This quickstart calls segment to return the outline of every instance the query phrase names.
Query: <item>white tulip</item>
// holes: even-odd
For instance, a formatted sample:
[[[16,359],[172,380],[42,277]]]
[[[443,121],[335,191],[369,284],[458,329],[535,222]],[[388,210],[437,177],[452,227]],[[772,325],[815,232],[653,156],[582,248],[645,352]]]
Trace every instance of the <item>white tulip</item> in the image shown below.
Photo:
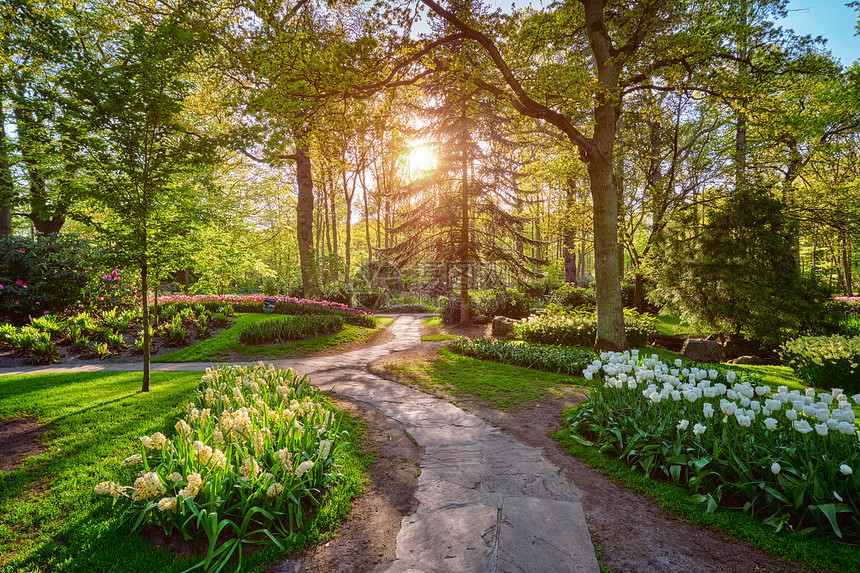
[[[775,429],[778,423],[776,419],[768,417],[764,420],[764,424],[767,429],[771,430]]]
[[[827,425],[825,424],[815,424],[815,431],[821,436],[826,436],[828,433],[829,429]]]
[[[683,419],[677,424],[677,429],[684,431],[686,430],[689,424],[689,420]]]
[[[708,427],[699,423],[696,423],[694,426],[693,431],[695,435],[699,435],[704,433]]]
[[[840,472],[847,476],[849,475],[853,475],[853,469],[849,466],[845,464],[840,464]]]
[[[771,466],[771,472],[775,475],[780,473],[781,469],[781,467],[779,463],[774,462]]]
[[[792,421],[796,421],[798,417],[797,411],[795,410],[787,410],[785,414],[788,419]]]

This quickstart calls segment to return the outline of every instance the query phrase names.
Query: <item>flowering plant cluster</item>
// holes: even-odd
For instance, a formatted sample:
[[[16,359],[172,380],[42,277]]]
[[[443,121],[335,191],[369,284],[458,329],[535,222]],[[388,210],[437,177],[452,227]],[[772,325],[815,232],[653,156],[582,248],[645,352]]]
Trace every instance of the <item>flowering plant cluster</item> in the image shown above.
[[[565,423],[583,444],[596,446],[601,452],[612,454],[651,477],[661,477],[688,488],[713,512],[723,501],[743,499],[745,511],[761,517],[775,528],[834,534],[840,538],[860,538],[860,480],[854,471],[860,471],[860,447],[854,404],[860,405],[860,393],[849,398],[838,388],[822,393],[810,388],[803,393],[780,386],[776,391],[750,378],[733,373],[685,366],[679,359],[672,366],[653,356],[645,359],[635,352],[603,353],[583,372],[586,378],[602,377],[603,383],[565,419]]]
[[[556,312],[540,316],[533,316],[519,322],[514,327],[518,336],[529,342],[587,347],[593,346],[596,335],[597,322],[596,313],[592,310],[571,310],[555,305]],[[628,342],[635,347],[647,346],[648,338],[653,330],[653,319],[629,310],[625,310],[625,331]]]
[[[243,295],[224,295],[220,296],[208,295],[170,295],[158,298],[159,300],[168,303],[173,302],[196,303],[238,304],[263,303],[264,299],[271,299],[281,303],[289,303],[304,306],[311,306],[324,309],[348,312],[360,315],[368,315],[372,314],[341,303],[283,296]]]
[[[282,318],[249,324],[240,331],[239,339],[242,344],[249,345],[254,345],[289,342],[311,337],[334,333],[343,329],[343,319],[338,316],[316,315],[286,316]]]
[[[834,336],[802,337],[785,342],[780,350],[784,364],[791,367],[797,375],[807,381],[812,385],[821,387],[840,386],[851,392],[860,392],[860,337]]]
[[[471,341],[464,337],[452,341],[448,346],[451,351],[467,356],[483,360],[488,360],[546,371],[567,374],[574,376],[580,376],[585,368],[590,364],[595,355],[593,351],[584,349],[578,349],[561,346],[530,344],[526,344],[503,340],[496,341],[482,337]]]
[[[160,524],[168,534],[177,529],[186,539],[204,533],[210,542],[203,568],[223,566],[242,544],[263,536],[276,544],[299,533],[308,513],[321,503],[326,493],[340,479],[338,460],[348,437],[340,428],[334,411],[324,403],[319,392],[301,375],[260,363],[252,367],[226,366],[207,371],[186,413],[175,425],[176,432],[171,439],[160,433],[141,437],[141,451],[122,462],[133,473],[130,486],[108,480],[95,486],[95,494],[108,496],[126,506],[124,517],[134,531],[149,521]]]

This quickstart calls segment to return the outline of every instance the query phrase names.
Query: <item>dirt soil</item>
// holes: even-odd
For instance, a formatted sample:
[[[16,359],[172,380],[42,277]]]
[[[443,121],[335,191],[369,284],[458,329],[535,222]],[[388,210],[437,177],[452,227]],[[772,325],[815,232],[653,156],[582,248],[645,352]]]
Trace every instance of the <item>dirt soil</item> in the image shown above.
[[[583,504],[596,548],[603,564],[613,573],[618,573],[805,572],[814,571],[765,552],[727,534],[684,521],[662,509],[656,502],[592,469],[576,458],[566,453],[550,435],[561,429],[561,412],[586,397],[580,392],[572,390],[562,397],[547,396],[542,400],[513,407],[506,412],[485,406],[467,398],[441,395],[457,403],[461,407],[497,426],[522,442],[541,449],[548,460],[562,468],[568,479],[583,491]],[[385,356],[370,366],[373,372],[411,386],[413,381],[403,378],[402,370],[392,370],[390,366],[435,358],[439,348],[448,342],[422,342],[416,349]],[[422,335],[449,332],[473,337],[487,334],[482,327],[467,329],[424,328]]]
[[[20,466],[26,458],[37,455],[45,451],[40,439],[42,434],[50,428],[38,424],[38,420],[34,417],[24,417],[4,420],[0,420],[0,472],[9,472]]]

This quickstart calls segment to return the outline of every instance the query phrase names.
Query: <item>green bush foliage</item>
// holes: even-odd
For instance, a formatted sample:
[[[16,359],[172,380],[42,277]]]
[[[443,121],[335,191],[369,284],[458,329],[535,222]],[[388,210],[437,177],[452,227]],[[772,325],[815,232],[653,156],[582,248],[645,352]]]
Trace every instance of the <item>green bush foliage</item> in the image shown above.
[[[369,309],[379,309],[383,307],[388,300],[388,292],[384,289],[366,288],[355,292],[354,295],[355,303],[361,307]]]
[[[314,315],[299,315],[253,323],[242,329],[239,335],[239,339],[242,344],[251,345],[271,344],[281,342],[288,342],[337,332],[343,328],[343,319],[338,316]]]
[[[496,289],[470,292],[470,296],[476,313],[490,317],[501,316],[518,319],[526,316],[531,304],[528,297],[514,288],[509,287],[501,289]]]
[[[33,239],[16,236],[0,236],[0,315],[17,325],[26,324],[30,318],[67,311],[76,307],[84,301],[86,288],[89,282],[98,276],[90,264],[91,250],[86,241],[67,235],[40,235]]]
[[[797,375],[813,386],[827,388],[843,388],[848,395],[860,391],[860,336],[850,338],[839,335],[816,337],[801,337],[787,341],[781,346],[780,353],[784,364],[792,368]]]
[[[554,308],[561,313],[530,317],[515,324],[514,328],[518,337],[528,342],[544,344],[588,347],[593,346],[596,336],[596,313],[592,311],[565,311],[556,307]],[[639,348],[647,346],[648,339],[653,330],[653,318],[625,309],[624,314],[626,336],[630,346]]]
[[[123,520],[134,531],[149,523],[160,525],[168,535],[176,531],[186,538],[206,536],[208,550],[202,565],[206,570],[220,570],[234,554],[239,557],[240,569],[243,543],[272,543],[278,545],[300,533],[303,523],[342,479],[338,466],[348,435],[339,431],[339,420],[308,380],[272,365],[252,367],[228,366],[206,372],[185,416],[176,423],[176,434],[170,439],[160,433],[141,437],[141,451],[122,462],[128,469],[128,485],[111,481],[98,483],[94,493],[110,497],[123,511]]]
[[[449,296],[443,296],[439,297],[438,308],[437,312],[442,320],[443,324],[459,324],[461,317],[461,299],[457,294]],[[470,298],[470,314],[474,317],[475,310]]]
[[[447,347],[452,351],[465,356],[550,372],[568,374],[572,376],[581,376],[583,371],[596,356],[592,351],[569,348],[569,347],[514,342],[504,340],[498,341],[482,338],[471,341],[465,338],[457,338]]]
[[[596,301],[594,289],[581,288],[577,287],[572,283],[566,283],[551,291],[549,298],[549,302],[561,306],[575,308],[586,306],[594,306]]]
[[[427,313],[429,312],[428,306],[421,304],[388,304],[383,307],[382,311],[386,313],[394,314]]]
[[[603,385],[596,389],[563,421],[582,443],[614,456],[650,477],[664,479],[689,489],[710,513],[722,505],[737,508],[758,517],[778,531],[785,528],[807,534],[832,535],[855,544],[860,537],[860,450],[857,446],[856,418],[850,399],[841,392],[817,393],[810,388],[805,393],[782,386],[774,390],[755,379],[726,372],[683,367],[680,359],[670,366],[654,356],[645,359],[630,353],[604,353],[584,371],[585,378],[603,378]],[[860,404],[860,394],[852,399]]]

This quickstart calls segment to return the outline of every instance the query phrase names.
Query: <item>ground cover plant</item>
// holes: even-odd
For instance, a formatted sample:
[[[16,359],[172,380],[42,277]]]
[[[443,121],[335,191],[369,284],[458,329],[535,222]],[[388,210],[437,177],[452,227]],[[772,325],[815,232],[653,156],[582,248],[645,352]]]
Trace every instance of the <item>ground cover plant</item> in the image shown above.
[[[548,305],[546,315],[532,316],[515,324],[514,328],[518,337],[528,342],[584,347],[593,346],[596,334],[596,315],[594,311],[584,311],[572,310],[554,305]],[[653,330],[653,323],[651,317],[628,310],[624,310],[626,339],[631,346],[641,348],[647,345],[649,337]]]
[[[848,337],[833,335],[834,336],[802,337],[786,341],[781,347],[780,352],[784,364],[792,369],[797,375],[805,380],[811,385],[825,388],[840,387],[850,394],[860,391],[860,336]]]
[[[566,374],[579,377],[596,356],[594,352],[586,349],[578,349],[562,346],[525,343],[514,341],[486,339],[482,337],[471,341],[464,337],[459,337],[446,348],[451,351],[465,356],[545,371]]]
[[[584,372],[585,378],[602,377],[603,385],[590,393],[588,399],[566,416],[565,423],[587,445],[593,444],[600,452],[613,454],[650,477],[658,476],[690,489],[711,513],[721,505],[735,506],[758,517],[778,531],[784,528],[809,534],[830,535],[856,542],[860,537],[860,484],[854,470],[860,468],[856,415],[851,402],[860,403],[860,393],[849,399],[840,389],[824,392],[791,390],[782,386],[775,390],[756,379],[714,369],[684,368],[680,361],[673,365],[629,353],[604,353]]]
[[[366,328],[349,324],[344,325],[344,329],[335,334],[288,343],[269,346],[250,346],[242,344],[239,339],[242,329],[254,323],[276,320],[284,317],[275,314],[249,313],[237,313],[237,317],[232,326],[222,331],[218,336],[201,341],[196,344],[156,358],[153,362],[188,362],[218,360],[229,358],[233,353],[255,359],[270,358],[281,358],[305,354],[350,343],[360,342],[366,340],[381,327],[391,323],[393,319],[389,317],[368,317],[374,328]]]
[[[242,328],[239,335],[239,341],[243,344],[248,346],[293,341],[335,332],[343,329],[343,320],[337,316],[315,315],[305,315],[303,316],[289,316],[263,322],[255,322]]]
[[[43,437],[45,452],[26,460],[22,466],[0,475],[0,570],[8,572],[62,572],[109,571],[117,573],[152,571],[180,573],[200,560],[172,559],[169,552],[152,546],[142,536],[132,535],[121,523],[121,512],[92,491],[99,482],[128,480],[132,466],[124,467],[121,462],[141,450],[140,436],[171,435],[178,420],[187,415],[186,404],[201,380],[201,373],[152,373],[152,392],[139,393],[139,373],[66,373],[0,377],[0,419],[32,414],[50,428]],[[264,571],[265,564],[290,551],[322,540],[335,522],[348,512],[350,498],[361,488],[361,473],[369,460],[349,445],[342,460],[343,486],[333,490],[334,500],[324,491],[324,504],[304,522],[302,531],[283,551],[272,545],[259,550],[244,561],[244,571]],[[361,427],[345,417],[340,428],[354,435]]]
[[[202,568],[220,570],[235,553],[241,562],[241,545],[265,539],[283,549],[281,539],[292,540],[309,516],[341,479],[338,460],[349,435],[340,431],[338,417],[307,379],[273,366],[260,364],[253,367],[227,366],[207,371],[187,408],[186,415],[175,424],[175,433],[169,438],[160,432],[140,437],[141,451],[122,462],[129,472],[127,482],[105,481],[95,486],[95,493],[113,498],[124,511],[124,520],[134,532],[148,523],[158,523],[168,535],[177,530],[185,539],[205,534],[209,547]]]

